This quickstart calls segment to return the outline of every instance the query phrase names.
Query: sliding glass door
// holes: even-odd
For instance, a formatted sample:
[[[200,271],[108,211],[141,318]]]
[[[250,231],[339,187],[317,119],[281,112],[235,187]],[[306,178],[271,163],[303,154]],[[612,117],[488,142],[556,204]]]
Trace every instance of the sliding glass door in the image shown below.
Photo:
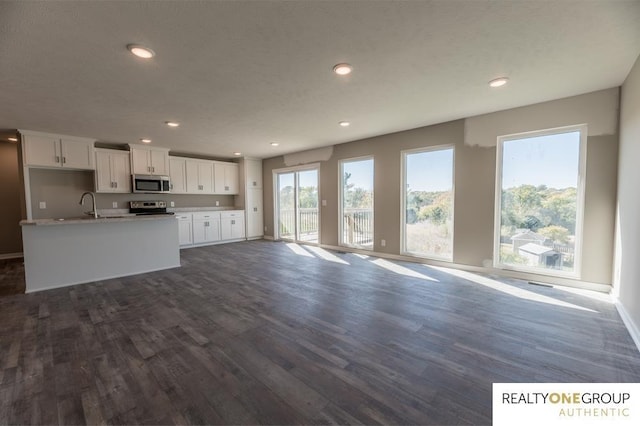
[[[319,237],[318,168],[276,172],[277,180],[276,196],[277,220],[277,239],[305,242],[318,243]]]

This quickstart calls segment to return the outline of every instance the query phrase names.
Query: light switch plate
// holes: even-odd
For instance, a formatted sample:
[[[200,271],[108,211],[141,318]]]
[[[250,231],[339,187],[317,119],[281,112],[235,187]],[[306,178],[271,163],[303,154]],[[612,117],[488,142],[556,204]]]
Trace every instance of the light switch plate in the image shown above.
[[[381,246],[384,247],[386,246],[386,241],[387,240],[383,239],[381,241]]]
[[[117,207],[118,209],[118,202],[112,202],[112,208],[116,209]]]
[[[322,206],[327,206],[327,200],[322,200]]]
[[[46,209],[46,203],[45,201],[41,201],[40,203],[39,201],[39,209]]]
[[[217,203],[214,205],[219,206],[219,201],[214,202]]]
[[[175,202],[173,201],[170,202],[170,207],[175,207]]]

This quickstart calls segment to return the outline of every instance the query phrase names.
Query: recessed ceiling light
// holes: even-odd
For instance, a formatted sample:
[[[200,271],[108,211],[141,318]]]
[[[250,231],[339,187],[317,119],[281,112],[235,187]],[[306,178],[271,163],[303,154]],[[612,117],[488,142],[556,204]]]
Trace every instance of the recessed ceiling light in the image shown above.
[[[509,78],[507,77],[501,77],[490,81],[489,84],[490,87],[495,88],[503,86],[509,81]]]
[[[17,138],[13,137],[9,137],[8,140],[12,142],[17,142],[18,140]]]
[[[242,154],[239,152],[234,152],[233,154],[236,156],[240,156]]]
[[[177,127],[181,124],[180,123],[171,121],[167,121],[164,123],[170,127]]]
[[[151,139],[145,138],[141,138],[140,141],[144,143],[151,143],[152,141]]]
[[[346,127],[350,126],[351,123],[348,121],[340,121],[339,124],[341,127]]]
[[[334,73],[338,74],[339,75],[347,75],[351,73],[353,69],[354,68],[350,65],[346,63],[342,63],[335,65],[333,68]]]
[[[141,58],[145,59],[149,59],[155,56],[155,52],[152,50],[144,46],[133,44],[129,44],[128,46],[127,44],[127,49],[133,54]]]
[[[270,145],[275,147],[280,145],[278,144],[280,143],[275,142],[272,142]]]

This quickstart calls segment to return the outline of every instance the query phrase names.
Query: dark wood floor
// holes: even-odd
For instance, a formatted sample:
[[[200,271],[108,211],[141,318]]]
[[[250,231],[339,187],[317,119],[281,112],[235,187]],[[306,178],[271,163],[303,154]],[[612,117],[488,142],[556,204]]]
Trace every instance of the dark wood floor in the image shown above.
[[[0,260],[0,297],[17,294],[24,294],[25,292],[24,267],[22,258],[12,259]]]
[[[424,265],[383,261],[335,252],[331,261],[300,247],[308,256],[296,254],[284,243],[255,241],[183,250],[182,268],[37,293],[0,298],[0,424],[415,424],[489,424],[491,420],[491,382],[640,382],[640,356],[612,304],[551,288],[538,287],[514,280],[474,282]],[[405,268],[395,272],[384,268],[392,265]]]

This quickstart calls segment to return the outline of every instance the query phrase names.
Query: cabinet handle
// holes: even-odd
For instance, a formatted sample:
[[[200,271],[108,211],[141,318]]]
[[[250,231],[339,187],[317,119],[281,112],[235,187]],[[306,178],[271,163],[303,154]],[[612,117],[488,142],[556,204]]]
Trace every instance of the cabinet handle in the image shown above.
[[[229,186],[225,186],[225,191],[228,191],[229,190]]]
[[[151,168],[152,170],[151,169],[152,173],[155,173],[155,167],[152,166]]]
[[[234,225],[235,224],[235,220],[231,220],[231,224]]]
[[[114,183],[112,182],[110,182],[110,187],[113,188],[114,187]]]
[[[257,182],[255,181],[253,181],[253,186],[257,186]]]
[[[55,156],[55,161],[56,163],[60,163],[60,158],[59,156]]]
[[[63,164],[66,163],[66,158],[64,155],[62,158],[62,162]]]
[[[257,207],[254,207],[253,210],[255,212],[259,211],[258,210]]]
[[[118,183],[116,182],[114,182],[114,187],[117,188],[118,187]]]

